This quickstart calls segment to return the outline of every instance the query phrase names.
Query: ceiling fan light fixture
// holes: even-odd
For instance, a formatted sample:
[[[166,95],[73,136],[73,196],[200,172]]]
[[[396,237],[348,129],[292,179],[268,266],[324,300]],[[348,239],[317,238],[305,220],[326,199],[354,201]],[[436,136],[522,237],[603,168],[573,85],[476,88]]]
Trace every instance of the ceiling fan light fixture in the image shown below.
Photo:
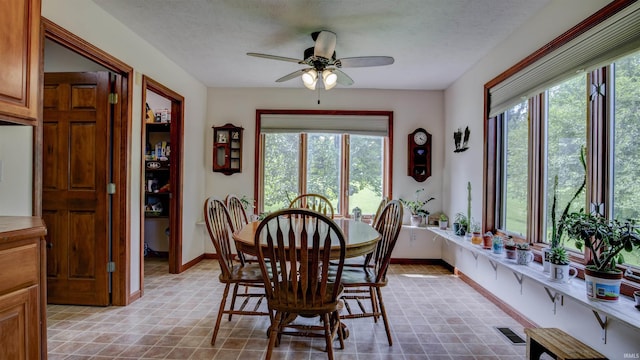
[[[329,90],[336,86],[337,82],[337,75],[333,72],[330,70],[323,70],[322,75],[324,86],[326,90]]]
[[[318,75],[316,70],[312,69],[302,74],[302,76],[301,76],[303,83],[305,87],[311,90],[314,90],[316,86],[317,80]]]

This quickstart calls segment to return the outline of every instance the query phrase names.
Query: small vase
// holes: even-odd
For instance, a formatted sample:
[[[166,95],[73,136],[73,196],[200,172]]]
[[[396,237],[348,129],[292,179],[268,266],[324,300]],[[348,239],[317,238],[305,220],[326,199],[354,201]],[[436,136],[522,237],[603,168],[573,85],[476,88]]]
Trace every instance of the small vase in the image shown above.
[[[516,259],[516,247],[514,246],[505,245],[504,247],[505,249],[506,258],[509,259]]]
[[[542,249],[542,256],[543,272],[550,272],[550,267],[549,256],[551,252],[551,248],[547,248],[549,247]]]
[[[411,225],[415,227],[417,227],[421,225],[423,218],[422,216],[418,215],[412,215],[411,218]]]
[[[482,245],[483,242],[483,238],[481,233],[479,232],[473,232],[472,235],[471,239],[471,243],[475,245]]]
[[[488,234],[490,235],[484,235],[483,238],[483,248],[486,249],[492,249],[493,239],[492,235]]]
[[[448,221],[441,221],[443,220],[439,221],[439,228],[442,230],[446,230],[448,226]]]

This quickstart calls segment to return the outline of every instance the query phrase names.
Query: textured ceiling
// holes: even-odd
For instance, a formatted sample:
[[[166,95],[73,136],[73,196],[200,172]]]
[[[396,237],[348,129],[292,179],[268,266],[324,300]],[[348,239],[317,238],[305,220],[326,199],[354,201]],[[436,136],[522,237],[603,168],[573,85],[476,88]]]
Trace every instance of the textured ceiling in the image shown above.
[[[209,87],[278,87],[301,88],[302,84],[298,78],[283,83],[275,83],[275,79],[304,67],[295,63],[246,56],[246,52],[257,52],[293,58],[303,59],[303,50],[314,45],[310,32],[326,29],[337,33],[336,53],[338,58],[360,56],[393,56],[396,62],[389,66],[365,68],[342,68],[355,82],[352,88],[403,89],[445,89],[480,59],[546,4],[548,0],[260,0],[92,0]]]

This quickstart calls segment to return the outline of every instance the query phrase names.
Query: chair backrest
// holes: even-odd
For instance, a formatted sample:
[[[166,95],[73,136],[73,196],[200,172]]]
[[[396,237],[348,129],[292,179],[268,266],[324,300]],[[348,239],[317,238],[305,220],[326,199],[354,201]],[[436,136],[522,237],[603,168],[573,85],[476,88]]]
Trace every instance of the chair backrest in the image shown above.
[[[240,199],[236,196],[230,193],[225,200],[226,206],[230,216],[231,220],[231,231],[235,232],[239,230],[248,223],[248,218],[243,205]]]
[[[233,266],[233,255],[230,242],[231,230],[230,225],[231,219],[224,203],[213,197],[209,197],[204,204],[204,216],[209,236],[216,250],[216,251],[222,274],[225,277],[229,277]]]
[[[375,226],[381,215],[383,210],[389,201],[390,201],[388,197],[383,197],[380,202],[376,212],[373,218],[372,224],[375,228]]]
[[[296,208],[309,209],[320,213],[333,219],[334,215],[334,209],[331,203],[327,198],[322,195],[318,194],[308,193],[310,194],[303,194],[298,196],[290,202],[289,208]]]
[[[258,253],[258,259],[264,278],[271,278],[271,286],[266,286],[267,298],[273,303],[302,310],[306,307],[316,307],[337,301],[340,291],[340,284],[345,256],[345,240],[343,232],[332,219],[317,212],[306,209],[291,208],[278,211],[269,215],[261,222],[256,231],[255,242]],[[336,247],[332,256],[332,245]]]
[[[381,234],[381,238],[378,243],[372,259],[374,268],[376,273],[376,282],[381,282],[385,280],[388,267],[390,262],[391,254],[395,246],[402,225],[403,215],[403,205],[397,200],[391,200],[384,208],[377,222],[374,226],[377,231]]]

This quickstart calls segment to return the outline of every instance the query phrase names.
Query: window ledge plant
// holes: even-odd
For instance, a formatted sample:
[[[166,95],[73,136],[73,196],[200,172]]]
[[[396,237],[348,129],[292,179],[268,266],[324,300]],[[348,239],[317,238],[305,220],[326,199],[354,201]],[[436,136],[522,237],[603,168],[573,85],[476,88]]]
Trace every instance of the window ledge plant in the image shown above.
[[[429,215],[429,211],[425,207],[429,202],[435,199],[434,197],[430,197],[426,199],[422,196],[423,191],[424,193],[424,188],[416,190],[414,196],[414,200],[408,200],[400,198],[399,200],[403,205],[405,207],[410,211],[411,215],[423,218]],[[422,220],[420,218],[420,223]]]

